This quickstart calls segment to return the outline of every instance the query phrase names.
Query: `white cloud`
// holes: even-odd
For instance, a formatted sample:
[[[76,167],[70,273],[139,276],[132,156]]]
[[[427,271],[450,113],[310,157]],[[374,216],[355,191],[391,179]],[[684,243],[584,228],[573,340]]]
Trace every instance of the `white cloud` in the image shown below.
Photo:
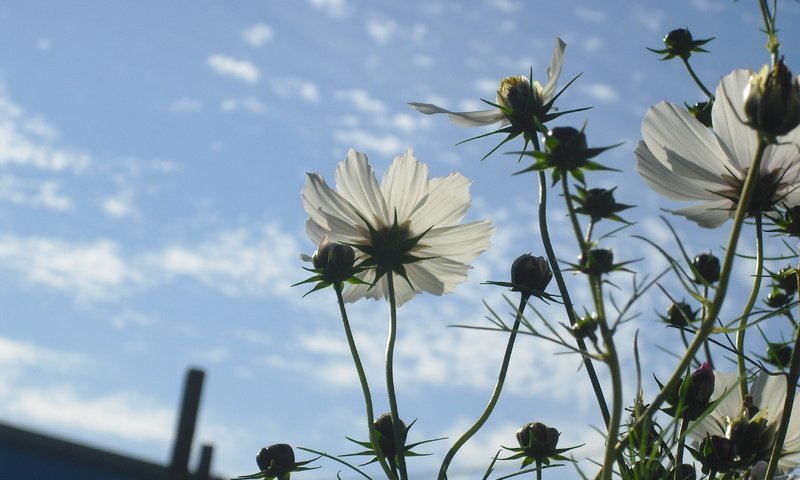
[[[178,99],[168,105],[167,109],[169,112],[178,114],[195,113],[202,111],[203,105],[199,99],[184,97],[179,99]]]
[[[612,86],[601,83],[594,83],[590,84],[583,84],[579,86],[579,91],[597,101],[608,103],[613,103],[617,101],[618,97],[618,92]]]
[[[660,10],[650,8],[648,9],[637,5],[636,7],[631,10],[630,15],[632,19],[646,29],[652,32],[662,32],[663,28],[663,22],[666,16],[664,12]]]
[[[280,79],[273,79],[270,84],[272,89],[275,94],[282,98],[299,99],[311,103],[317,103],[320,99],[319,89],[315,83],[310,81],[296,78],[284,78]]]
[[[102,206],[104,213],[110,217],[117,219],[132,217],[138,215],[138,212],[134,204],[134,195],[133,191],[129,189],[125,189],[117,194],[107,198],[103,201]]]
[[[241,38],[247,43],[253,46],[258,47],[262,46],[272,39],[274,32],[269,26],[259,23],[244,30],[241,34]]]
[[[41,170],[57,172],[66,171],[81,172],[91,163],[88,155],[55,147],[51,144],[59,137],[57,130],[40,117],[34,117],[27,115],[23,109],[14,103],[0,90],[0,166],[12,164],[32,167]]]
[[[255,97],[243,97],[241,98],[231,98],[223,100],[220,105],[220,109],[225,112],[231,112],[242,111],[254,114],[263,114],[266,110],[265,106]]]
[[[155,405],[150,399],[134,393],[114,393],[94,398],[82,398],[70,386],[45,389],[23,389],[10,393],[4,398],[0,397],[2,408],[7,414],[33,422],[46,425],[50,428],[60,427],[101,433],[138,441],[153,441],[166,444],[171,440],[174,415],[171,409]]]
[[[384,114],[387,110],[386,105],[381,101],[370,96],[368,92],[358,89],[353,89],[349,90],[343,90],[335,92],[335,97],[337,100],[348,101],[358,110],[362,112],[379,115]]]
[[[222,54],[215,54],[207,57],[207,65],[219,75],[228,76],[249,83],[254,84],[258,82],[260,78],[260,73],[257,67],[249,61],[241,60]]]
[[[333,133],[334,140],[349,147],[357,148],[357,150],[369,153],[373,152],[377,152],[383,155],[399,155],[404,149],[404,144],[400,139],[393,135],[389,134],[381,136],[362,130],[340,130]]]
[[[5,201],[19,206],[40,207],[58,211],[64,211],[71,210],[73,206],[72,200],[60,192],[60,183],[53,181],[48,181],[37,183],[30,182],[14,176],[9,175],[0,178],[0,202]]]
[[[519,11],[522,7],[521,3],[510,0],[488,0],[487,3],[489,6],[501,11],[505,13],[513,13]]]
[[[601,23],[605,22],[608,18],[608,14],[606,11],[594,9],[588,7],[582,6],[578,6],[574,11],[576,17],[584,20],[592,22]]]
[[[87,359],[83,354],[63,351],[56,351],[51,348],[44,348],[34,344],[5,337],[0,337],[0,365],[6,376],[10,370],[15,370],[19,368],[40,368],[55,369],[59,371],[66,371],[84,365]],[[0,388],[0,393],[4,389]]]
[[[37,48],[38,48],[42,51],[49,51],[51,47],[51,42],[49,38],[45,37],[42,37],[37,40]]]
[[[350,10],[345,0],[309,0],[312,6],[321,10],[333,17],[342,17],[347,15]]]
[[[46,238],[20,238],[4,235],[0,240],[0,269],[5,268],[17,273],[30,285],[39,285],[72,292],[80,299],[97,299],[111,296],[130,279],[128,266],[123,258],[118,254],[116,245],[107,239],[84,245],[78,245]]]
[[[372,19],[367,22],[366,28],[369,35],[379,44],[383,45],[388,43],[392,38],[397,30],[397,23],[389,19]]]

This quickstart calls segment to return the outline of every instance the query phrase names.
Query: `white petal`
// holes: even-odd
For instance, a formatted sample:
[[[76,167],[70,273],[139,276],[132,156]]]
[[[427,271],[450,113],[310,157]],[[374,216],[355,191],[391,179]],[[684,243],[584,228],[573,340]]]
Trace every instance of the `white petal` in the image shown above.
[[[743,109],[744,100],[743,93],[749,81],[751,71],[739,69],[723,77],[716,91],[716,99],[712,108],[712,116],[713,130],[719,137],[729,159],[738,171],[742,171],[752,163],[758,142],[755,130],[744,124],[745,116]]]
[[[721,182],[720,175],[732,170],[737,171],[729,163],[714,134],[699,122],[680,106],[666,102],[662,102],[648,109],[642,125],[643,138],[653,155],[677,174],[691,178],[711,182]]]
[[[706,228],[716,228],[722,225],[733,216],[734,211],[732,202],[728,200],[716,200],[674,211],[672,213],[684,216],[698,224],[700,226]]]
[[[431,179],[427,198],[418,207],[411,215],[412,225],[412,236],[421,233],[430,226],[440,227],[458,224],[463,218],[470,205],[470,198],[469,189],[471,181],[456,172],[445,177],[439,177]]]
[[[314,222],[322,229],[331,231],[335,229],[338,235],[350,237],[356,237],[361,235],[356,226],[363,223],[356,214],[355,207],[333,190],[329,188],[322,177],[314,173],[309,173],[301,194],[304,208],[309,216],[310,221]]]
[[[342,197],[350,202],[373,226],[384,225],[389,221],[385,200],[379,187],[373,170],[369,164],[366,155],[351,149],[348,152],[345,160],[339,163],[336,172],[336,183],[337,191]],[[364,223],[359,220],[357,224]]]
[[[415,254],[422,257],[442,257],[464,264],[468,264],[491,245],[491,237],[494,231],[493,225],[487,220],[449,227],[434,228],[425,235],[418,245],[419,249]]]
[[[498,109],[494,109],[481,111],[459,112],[455,112],[430,104],[412,102],[408,104],[423,114],[429,114],[444,113],[448,114],[452,122],[461,127],[471,127],[491,125],[500,122],[504,124],[509,123],[504,113]]]
[[[546,103],[552,97],[555,93],[557,83],[560,76],[566,44],[562,39],[556,37],[556,45],[552,55],[551,61],[547,71],[548,80],[542,89],[542,97]]]
[[[751,386],[750,393],[753,397],[754,404],[758,406],[760,410],[767,410],[767,417],[770,424],[777,425],[782,415],[786,392],[786,380],[784,376],[780,375],[769,375],[764,372],[759,372]]]
[[[409,149],[403,155],[396,157],[382,179],[380,189],[385,199],[389,215],[393,222],[396,213],[399,224],[410,220],[412,212],[424,199],[427,195],[429,186],[427,166],[419,161],[414,157],[413,152]]]
[[[468,279],[468,272],[471,266],[443,257],[439,257],[428,260],[423,263],[418,264],[420,268],[424,269],[438,280],[442,287],[439,295],[452,293],[457,285],[464,282]],[[426,291],[433,293],[432,291],[426,289]]]
[[[445,283],[428,269],[431,265],[431,261],[424,261],[405,265],[407,275],[415,291],[422,291],[436,295],[441,295],[445,293]],[[403,283],[407,285],[406,281],[400,277],[396,277],[396,283]],[[400,298],[397,298],[397,302],[400,303]]]
[[[675,174],[668,166],[657,159],[650,150],[645,142],[640,141],[634,152],[637,162],[637,171],[655,191],[669,198],[677,200],[707,200],[715,197],[709,190],[711,183],[694,180],[690,180],[685,177]]]

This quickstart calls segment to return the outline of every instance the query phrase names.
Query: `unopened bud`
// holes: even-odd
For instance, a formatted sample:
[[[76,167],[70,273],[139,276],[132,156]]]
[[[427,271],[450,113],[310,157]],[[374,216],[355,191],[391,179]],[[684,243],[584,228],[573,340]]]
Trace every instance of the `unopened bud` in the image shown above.
[[[285,480],[289,478],[289,474],[293,471],[296,465],[294,453],[292,447],[287,444],[273,444],[260,450],[256,457],[257,464],[262,473],[267,472],[268,477],[273,477],[281,480]]]
[[[382,454],[389,459],[394,459],[397,454],[398,450],[395,443],[393,427],[393,419],[391,413],[384,413],[377,418],[374,422],[374,428],[379,434],[379,443]],[[401,435],[401,442],[405,443],[407,427],[401,419],[399,423]],[[405,450],[405,445],[402,445],[401,450]]]
[[[587,164],[589,156],[587,155],[588,147],[586,136],[583,132],[572,127],[556,127],[547,132],[546,146],[549,146],[548,158],[550,164],[563,171],[571,171],[582,167]]]
[[[598,276],[609,273],[614,269],[613,259],[614,260],[613,254],[611,250],[603,249],[592,249],[579,257],[579,263],[580,271],[589,275]]]
[[[771,364],[779,368],[784,369],[790,364],[792,356],[792,348],[789,344],[783,343],[768,343],[767,350],[767,356],[765,360]]]
[[[542,460],[558,453],[557,446],[560,434],[557,429],[549,427],[542,423],[538,422],[531,422],[520,428],[516,433],[516,437],[520,446],[528,457],[538,460]]]
[[[666,323],[672,326],[681,327],[685,327],[696,321],[696,312],[692,309],[690,305],[685,302],[680,302],[676,303],[672,303],[667,310],[667,315],[665,319]]]
[[[750,80],[744,92],[744,109],[750,126],[762,133],[773,137],[787,134],[800,124],[800,85],[785,65],[781,57],[771,70],[766,66],[757,74],[751,74]]]
[[[701,123],[708,128],[712,128],[712,115],[713,99],[708,101],[698,102],[692,106],[688,108],[689,113],[697,119]]]
[[[328,242],[323,240],[312,256],[312,263],[314,267],[322,276],[323,280],[333,283],[343,282],[351,278],[354,273],[355,252],[351,246],[334,242]]]
[[[700,444],[696,455],[698,460],[702,465],[703,472],[707,473],[712,471],[717,472],[726,472],[735,467],[737,453],[735,443],[731,440],[721,436],[713,435],[705,438]]]
[[[692,264],[696,274],[694,279],[698,283],[705,283],[712,284],[718,281],[720,277],[720,261],[715,255],[705,253],[696,256]]]
[[[543,292],[553,277],[553,274],[548,262],[544,257],[527,254],[523,254],[514,261],[511,268],[511,281],[514,286],[511,291],[518,291],[529,295],[538,292]]]

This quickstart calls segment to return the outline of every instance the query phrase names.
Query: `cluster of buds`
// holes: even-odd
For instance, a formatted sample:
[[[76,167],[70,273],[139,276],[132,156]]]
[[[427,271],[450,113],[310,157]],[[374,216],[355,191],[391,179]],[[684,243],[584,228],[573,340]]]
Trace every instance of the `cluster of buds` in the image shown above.
[[[797,270],[790,267],[786,267],[779,272],[771,275],[772,281],[772,289],[764,301],[769,307],[777,310],[784,309],[790,306],[798,289],[798,283]]]

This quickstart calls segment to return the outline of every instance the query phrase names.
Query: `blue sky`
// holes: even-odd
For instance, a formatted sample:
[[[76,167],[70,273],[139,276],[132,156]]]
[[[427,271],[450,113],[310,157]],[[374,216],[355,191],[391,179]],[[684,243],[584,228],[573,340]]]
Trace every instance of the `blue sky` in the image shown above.
[[[480,163],[492,140],[455,144],[481,131],[458,129],[445,118],[421,116],[405,104],[410,101],[432,102],[453,109],[481,109],[481,98],[492,100],[501,77],[532,72],[542,80],[557,35],[568,43],[561,84],[583,73],[559,101],[560,108],[595,107],[556,122],[585,127],[591,146],[625,143],[600,159],[624,172],[593,176],[592,186],[619,186],[617,200],[639,206],[624,217],[638,222],[633,231],[670,246],[673,242],[657,215],[672,205],[649,190],[635,172],[632,152],[646,108],[662,99],[691,103],[703,99],[677,62],[662,62],[644,47],[661,48],[661,37],[672,28],[689,27],[697,38],[717,37],[694,61],[699,76],[711,87],[734,68],[758,68],[767,61],[759,15],[752,3],[715,0],[526,2],[512,0],[375,2],[343,0],[112,2],[38,0],[0,4],[0,177],[0,420],[162,462],[168,457],[181,379],[187,366],[202,366],[207,372],[198,439],[215,444],[214,470],[230,476],[254,472],[254,453],[265,444],[283,442],[339,453],[354,451],[343,436],[364,438],[361,397],[331,291],[302,298],[303,290],[289,285],[305,277],[299,255],[314,250],[304,233],[305,217],[299,195],[307,170],[329,178],[350,147],[367,153],[378,173],[408,147],[439,177],[455,170],[474,180],[471,219],[488,218],[497,226],[493,247],[476,262],[470,281],[446,298],[419,297],[401,309],[397,380],[403,417],[419,419],[411,434],[415,440],[458,434],[481,409],[493,385],[504,341],[503,335],[445,328],[452,323],[483,324],[482,298],[502,309],[501,292],[480,282],[505,279],[512,260],[522,252],[542,253],[536,235],[534,177],[509,175],[519,169],[514,158],[498,154]],[[548,344],[523,337],[514,356],[507,391],[490,423],[457,460],[451,478],[475,478],[501,444],[512,445],[517,427],[538,419],[561,429],[564,444],[587,443],[585,456],[596,453],[599,439],[588,426],[601,422],[577,359]],[[386,311],[384,303],[362,301],[352,306],[351,315],[378,400],[377,411],[387,410],[380,385]],[[657,347],[674,348],[678,339],[653,318],[668,302],[658,295],[638,306],[643,315],[619,332],[626,339],[640,328],[646,370],[667,373],[671,360]],[[781,1],[780,33],[788,66],[800,71],[799,5]],[[681,218],[672,218],[691,252],[718,250],[725,231],[699,231]],[[551,224],[561,259],[572,260],[576,251],[554,191]],[[663,266],[663,260],[625,232],[612,245],[629,258],[644,257],[643,270]],[[431,478],[436,458],[415,463],[416,478]],[[331,478],[335,465],[326,468],[301,478]],[[441,453],[448,441],[429,448]],[[581,301],[579,278],[572,278]]]

